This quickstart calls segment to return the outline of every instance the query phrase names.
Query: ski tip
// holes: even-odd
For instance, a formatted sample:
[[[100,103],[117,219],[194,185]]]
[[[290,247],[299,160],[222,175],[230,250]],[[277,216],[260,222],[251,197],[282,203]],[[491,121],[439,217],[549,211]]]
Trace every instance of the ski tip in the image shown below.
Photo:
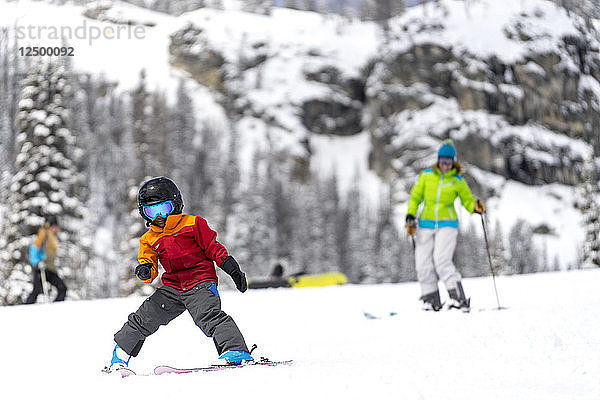
[[[106,375],[112,375],[119,376],[119,375],[123,378],[134,375],[136,375],[136,374],[133,370],[126,368],[121,368],[114,370],[112,370],[108,367],[104,367],[100,372]]]
[[[377,317],[372,314],[371,314],[367,312],[363,312],[363,316],[368,319],[377,319]]]

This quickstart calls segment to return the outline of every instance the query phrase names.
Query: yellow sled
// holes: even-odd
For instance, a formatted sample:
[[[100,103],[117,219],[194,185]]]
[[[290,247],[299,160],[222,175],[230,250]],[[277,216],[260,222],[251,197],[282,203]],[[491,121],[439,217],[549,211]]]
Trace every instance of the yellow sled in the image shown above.
[[[347,283],[347,278],[343,273],[337,272],[333,272],[331,273],[327,273],[307,275],[303,275],[292,277],[287,278],[289,284],[293,287],[315,287],[335,285],[341,285]]]

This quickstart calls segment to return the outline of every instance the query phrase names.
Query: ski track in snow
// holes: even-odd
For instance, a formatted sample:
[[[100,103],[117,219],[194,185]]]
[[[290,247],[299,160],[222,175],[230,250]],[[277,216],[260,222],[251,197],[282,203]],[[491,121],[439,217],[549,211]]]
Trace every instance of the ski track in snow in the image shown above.
[[[276,359],[295,359],[293,366],[252,368],[184,375],[117,377],[99,372],[109,360],[112,348],[112,336],[144,299],[140,297],[0,308],[2,356],[0,393],[4,399],[60,398],[65,399],[137,398],[144,399],[186,398],[319,399],[331,398],[480,399],[600,399],[600,323],[598,315],[600,269],[497,278],[501,304],[510,308],[498,312],[491,277],[464,280],[465,289],[472,298],[473,313],[447,312],[434,313],[419,311],[419,289],[416,283],[250,291],[244,294],[222,290],[223,308],[235,318],[249,344],[259,343],[257,353]],[[193,323],[188,315],[184,314],[149,338],[140,355],[130,363],[138,373],[147,373],[160,364],[188,367],[207,365],[217,357],[213,345]],[[382,315],[394,310],[399,316],[378,320],[368,320],[362,315],[365,311]]]

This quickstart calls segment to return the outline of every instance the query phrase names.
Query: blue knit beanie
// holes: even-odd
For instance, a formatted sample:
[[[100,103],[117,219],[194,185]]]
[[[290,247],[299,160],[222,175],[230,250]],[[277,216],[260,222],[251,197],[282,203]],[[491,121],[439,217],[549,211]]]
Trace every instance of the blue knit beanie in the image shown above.
[[[443,143],[438,152],[438,158],[443,157],[455,159],[456,155],[456,151],[452,140],[448,139],[443,142]]]

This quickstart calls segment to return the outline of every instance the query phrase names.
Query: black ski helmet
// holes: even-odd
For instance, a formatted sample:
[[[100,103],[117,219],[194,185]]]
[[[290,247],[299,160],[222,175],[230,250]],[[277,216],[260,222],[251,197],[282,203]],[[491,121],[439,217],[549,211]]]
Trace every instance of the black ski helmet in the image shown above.
[[[178,214],[182,213],[183,205],[182,197],[179,189],[173,181],[165,177],[157,177],[149,180],[142,184],[137,195],[138,208],[140,215],[149,223],[153,222],[143,213],[143,207],[160,203],[169,200],[173,201],[174,211],[173,209],[173,214]]]
[[[45,219],[47,224],[48,223],[51,226],[58,226],[58,222],[57,217],[56,215],[47,215]]]

